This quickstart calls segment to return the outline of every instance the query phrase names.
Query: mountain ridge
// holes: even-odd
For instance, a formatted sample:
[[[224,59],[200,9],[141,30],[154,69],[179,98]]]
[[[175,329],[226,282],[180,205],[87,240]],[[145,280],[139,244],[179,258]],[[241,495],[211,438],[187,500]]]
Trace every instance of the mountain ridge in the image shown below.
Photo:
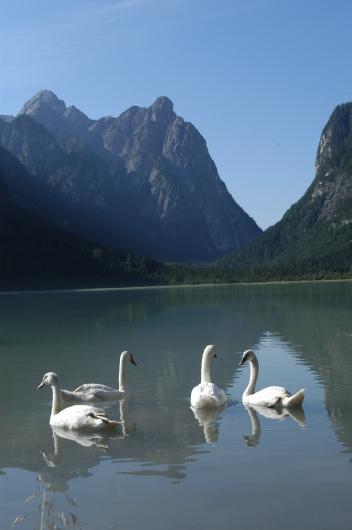
[[[31,173],[40,174],[58,196],[66,191],[65,201],[75,201],[77,217],[66,220],[72,230],[79,231],[82,224],[87,228],[83,235],[97,239],[103,243],[128,249],[135,253],[147,255],[170,261],[211,261],[243,245],[260,234],[261,230],[235,201],[220,178],[214,162],[209,154],[205,140],[195,127],[174,112],[172,100],[165,96],[159,96],[150,107],[133,106],[115,118],[110,116],[92,120],[74,106],[67,107],[53,92],[46,90],[38,93],[25,103],[16,118],[0,122],[0,144],[21,160]],[[50,149],[49,157],[58,152],[58,146],[64,151],[61,159],[67,161],[67,155],[79,157],[75,162],[62,164],[61,171],[52,173],[49,160],[40,161],[38,153],[26,143],[24,153],[20,144],[11,144],[11,138],[16,137],[18,126],[25,117],[42,126],[56,143]],[[83,170],[90,176],[87,159],[92,168],[100,166],[100,183],[103,190],[107,187],[111,190],[101,195],[106,204],[105,209],[97,207],[91,194],[84,204],[84,179],[79,177]],[[79,207],[93,211],[103,230],[89,233],[89,223],[77,220]],[[33,151],[36,156],[36,166],[26,161]],[[94,192],[94,179],[92,174],[88,179]],[[43,148],[43,157],[47,159],[47,154]]]

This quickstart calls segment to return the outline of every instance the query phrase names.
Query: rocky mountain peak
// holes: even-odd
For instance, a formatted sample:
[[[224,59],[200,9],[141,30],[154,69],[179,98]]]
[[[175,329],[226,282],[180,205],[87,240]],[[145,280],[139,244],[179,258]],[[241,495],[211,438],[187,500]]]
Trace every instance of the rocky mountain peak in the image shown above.
[[[51,132],[57,128],[57,125],[66,109],[65,103],[57,97],[54,93],[49,90],[42,90],[34,95],[31,99],[26,102],[18,114],[18,115],[27,115],[43,125]]]
[[[74,106],[71,106],[66,108],[62,116],[63,120],[67,123],[65,123],[63,132],[66,133],[67,124],[69,124],[71,131],[70,129],[71,134],[79,135],[84,133],[87,129],[94,121],[89,119],[84,113]]]
[[[64,135],[78,135],[83,133],[93,122],[81,111],[74,106],[67,107],[64,101],[59,99],[51,90],[42,90],[36,94],[28,101],[24,105],[18,115],[25,115],[29,116],[42,125],[52,133],[58,133]]]
[[[340,164],[343,151],[350,149],[350,144],[352,136],[352,103],[344,103],[335,108],[330,117],[322,132],[317,152],[316,163],[316,169],[318,175],[321,171],[325,172],[336,167],[336,164]]]
[[[311,203],[316,209],[316,218],[343,225],[352,223],[351,213],[352,183],[352,103],[344,103],[335,108],[323,130],[320,140],[316,160],[316,177],[307,193],[310,198]]]
[[[164,96],[159,96],[155,101],[148,109],[150,113],[150,118],[152,121],[167,120],[173,115],[173,103],[168,97]]]
[[[43,90],[38,92],[31,98],[26,102],[18,114],[28,114],[32,115],[47,110],[53,111],[57,113],[61,113],[65,111],[66,107],[64,101],[59,99],[56,94],[49,90]]]

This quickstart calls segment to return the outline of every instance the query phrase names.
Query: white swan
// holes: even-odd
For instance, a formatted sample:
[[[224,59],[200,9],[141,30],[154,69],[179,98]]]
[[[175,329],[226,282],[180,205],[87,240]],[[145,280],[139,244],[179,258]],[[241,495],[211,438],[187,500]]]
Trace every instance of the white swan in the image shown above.
[[[38,386],[39,389],[46,385],[50,385],[52,389],[52,407],[50,419],[50,426],[71,430],[76,430],[88,432],[101,432],[110,430],[116,428],[119,422],[109,419],[106,415],[105,411],[88,405],[76,405],[63,409],[62,399],[59,381],[57,374],[53,372],[47,372],[43,377],[41,382]]]
[[[214,351],[214,345],[207,345],[204,350],[202,357],[201,370],[201,382],[198,386],[194,387],[191,393],[191,406],[197,408],[220,407],[226,403],[227,403],[227,398],[224,391],[211,382],[210,369],[210,364],[211,358],[217,357]]]
[[[250,362],[250,381],[242,396],[243,403],[250,405],[257,405],[265,407],[282,407],[287,408],[299,406],[303,402],[304,396],[304,389],[299,390],[296,394],[292,395],[283,387],[275,386],[270,386],[255,393],[255,387],[258,375],[259,369],[258,359],[252,350],[246,350],[243,354],[242,358],[239,364],[242,365],[246,362]]]
[[[138,366],[131,353],[123,351],[120,356],[118,389],[115,389],[106,385],[93,383],[89,384],[84,384],[72,391],[65,390],[61,390],[62,397],[64,401],[89,402],[97,400],[116,400],[125,399],[128,393],[127,382],[127,367],[128,363],[132,363],[133,365]]]

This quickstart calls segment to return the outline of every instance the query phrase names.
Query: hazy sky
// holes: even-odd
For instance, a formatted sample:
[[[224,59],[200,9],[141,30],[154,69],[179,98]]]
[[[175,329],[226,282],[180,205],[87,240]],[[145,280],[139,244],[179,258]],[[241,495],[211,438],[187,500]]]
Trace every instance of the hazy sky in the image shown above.
[[[207,140],[208,147],[222,178],[238,203],[264,228],[278,221],[289,206],[302,195],[313,178],[315,154],[322,128],[336,104],[352,100],[352,2],[347,0],[33,0],[0,0],[0,114],[14,114],[38,89],[51,89],[68,104],[74,104],[94,119],[106,114],[117,115],[132,105],[149,106],[160,94],[172,98],[177,113],[195,125]]]

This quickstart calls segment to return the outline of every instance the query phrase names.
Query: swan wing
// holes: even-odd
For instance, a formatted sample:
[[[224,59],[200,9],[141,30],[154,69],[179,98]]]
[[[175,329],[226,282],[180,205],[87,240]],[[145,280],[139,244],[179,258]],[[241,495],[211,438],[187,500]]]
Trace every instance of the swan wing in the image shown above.
[[[74,390],[72,391],[75,393],[89,393],[96,390],[114,391],[115,389],[106,385],[101,384],[97,384],[91,383],[93,384],[85,384],[81,385]]]
[[[267,407],[274,407],[278,405],[282,400],[290,395],[286,389],[282,387],[275,386],[271,386],[263,389],[255,393],[245,397],[244,401],[250,404],[252,403],[260,406]]]
[[[114,389],[105,385],[93,384],[85,384],[87,385],[82,385],[73,391],[72,392],[64,390],[60,390],[64,401],[83,402],[105,401],[112,400],[118,400],[126,398],[126,391]]]
[[[95,399],[98,399],[103,401],[106,400],[120,400],[125,398],[127,394],[123,391],[118,390],[107,387],[106,389],[98,389],[92,392]]]

